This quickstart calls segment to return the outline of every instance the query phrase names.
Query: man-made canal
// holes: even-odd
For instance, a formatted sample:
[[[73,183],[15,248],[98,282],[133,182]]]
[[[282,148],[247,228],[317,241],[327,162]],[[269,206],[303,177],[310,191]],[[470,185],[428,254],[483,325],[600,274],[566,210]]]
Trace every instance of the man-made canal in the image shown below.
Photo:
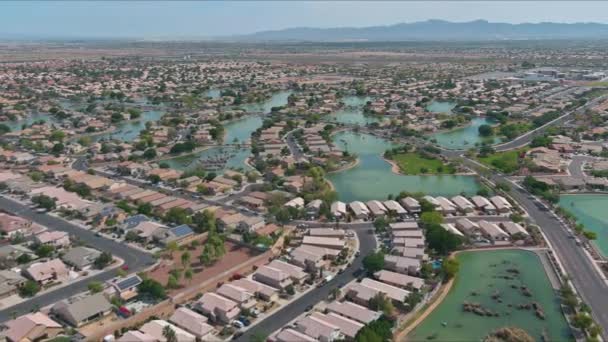
[[[593,242],[604,256],[608,256],[608,195],[604,194],[576,194],[572,195],[561,195],[559,205],[573,214],[579,223],[583,224],[587,229],[596,233],[598,238]]]
[[[256,103],[249,103],[238,106],[248,112],[261,112],[265,114],[269,113],[273,107],[278,107],[286,105],[289,97],[293,92],[289,90],[283,90],[273,94],[268,100]]]
[[[383,151],[395,146],[386,140],[371,135],[351,132],[340,132],[334,136],[334,143],[341,149],[358,155],[359,164],[351,169],[327,175],[338,194],[339,200],[347,202],[359,200],[386,199],[389,194],[397,195],[400,191],[417,192],[422,192],[433,195],[456,195],[462,192],[473,194],[479,189],[479,185],[473,176],[442,175],[436,176],[411,176],[392,173],[391,165],[382,158]]]
[[[439,146],[449,149],[467,149],[475,147],[476,144],[480,144],[485,142],[491,144],[500,142],[500,139],[496,137],[483,137],[479,135],[479,127],[485,124],[492,125],[497,123],[491,119],[478,117],[471,120],[470,124],[464,127],[453,130],[437,133],[432,135],[431,138],[436,140]]]
[[[559,300],[545,272],[538,256],[533,252],[521,250],[496,250],[494,251],[470,252],[460,253],[457,257],[460,262],[460,269],[452,288],[442,303],[408,336],[408,340],[417,341],[429,340],[442,341],[480,341],[491,332],[502,327],[517,327],[523,329],[537,341],[541,341],[544,333],[551,341],[562,341],[571,340],[570,331],[561,310]],[[498,317],[481,316],[471,312],[463,312],[463,302],[480,304],[484,309],[498,313]],[[537,317],[534,310],[518,309],[518,305],[532,302],[538,303],[546,315],[544,320]],[[522,286],[526,287],[531,295],[526,295],[522,290]]]
[[[114,131],[95,135],[91,135],[94,141],[97,141],[105,139],[115,139],[127,142],[132,141],[138,137],[140,132],[145,129],[147,122],[152,122],[160,120],[165,113],[165,111],[159,110],[152,110],[148,111],[143,111],[137,120],[121,122],[115,124],[116,128]]]

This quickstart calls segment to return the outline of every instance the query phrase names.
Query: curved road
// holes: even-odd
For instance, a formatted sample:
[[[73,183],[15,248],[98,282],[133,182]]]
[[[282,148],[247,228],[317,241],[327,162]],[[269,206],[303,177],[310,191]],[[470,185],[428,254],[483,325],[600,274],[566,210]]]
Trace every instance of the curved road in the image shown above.
[[[42,225],[52,230],[64,231],[91,246],[102,251],[110,252],[115,256],[124,260],[124,264],[128,266],[130,272],[140,271],[156,262],[152,255],[109,239],[96,236],[94,232],[87,230],[56,217],[35,212],[25,205],[4,197],[0,197],[0,207],[4,210]],[[112,269],[70,284],[61,288],[42,294],[19,304],[0,311],[0,322],[7,321],[16,315],[20,315],[54,303],[78,293],[87,290],[87,285],[92,281],[104,282],[116,276],[118,270]]]
[[[300,315],[305,312],[307,307],[314,305],[327,298],[333,289],[342,287],[349,282],[356,278],[353,273],[362,267],[362,259],[376,248],[376,241],[373,232],[373,226],[370,222],[364,225],[358,225],[354,230],[358,237],[360,246],[359,247],[360,254],[344,272],[335,276],[331,281],[321,287],[312,290],[293,302],[279,309],[239,337],[235,340],[241,342],[246,342],[251,341],[256,334],[260,334],[266,336],[281,328]],[[351,225],[347,227],[353,228]]]

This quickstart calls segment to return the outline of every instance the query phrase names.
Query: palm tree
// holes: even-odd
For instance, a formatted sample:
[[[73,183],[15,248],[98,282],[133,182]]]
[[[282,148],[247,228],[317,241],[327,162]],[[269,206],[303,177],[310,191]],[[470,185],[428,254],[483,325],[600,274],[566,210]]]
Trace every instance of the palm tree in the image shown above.
[[[171,327],[170,325],[166,325],[163,329],[162,334],[165,338],[167,342],[178,342],[178,340],[175,332]]]

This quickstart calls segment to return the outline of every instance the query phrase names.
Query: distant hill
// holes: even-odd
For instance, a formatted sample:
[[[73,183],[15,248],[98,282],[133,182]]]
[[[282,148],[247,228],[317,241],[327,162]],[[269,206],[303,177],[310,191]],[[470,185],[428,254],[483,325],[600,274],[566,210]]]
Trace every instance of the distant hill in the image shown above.
[[[440,20],[428,20],[428,21],[409,23],[401,23],[393,25],[356,28],[352,27],[334,28],[314,28],[302,27],[271,31],[263,31],[251,34],[231,37],[231,40],[266,41],[309,41],[328,42],[351,41],[394,41],[449,40],[516,40],[575,39],[608,39],[608,24],[590,23],[575,23],[571,24],[547,22],[543,23],[525,23],[521,24],[493,23],[483,20],[459,23]]]

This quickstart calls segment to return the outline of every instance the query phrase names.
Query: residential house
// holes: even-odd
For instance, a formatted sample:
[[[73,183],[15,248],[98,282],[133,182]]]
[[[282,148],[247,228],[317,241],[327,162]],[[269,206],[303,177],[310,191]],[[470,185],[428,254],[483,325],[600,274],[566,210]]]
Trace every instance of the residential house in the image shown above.
[[[380,318],[381,314],[380,312],[373,311],[363,306],[348,301],[342,302],[334,301],[329,303],[326,308],[328,312],[334,313],[351,319],[364,324],[368,324]]]
[[[69,276],[69,272],[65,264],[61,260],[57,259],[52,259],[52,260],[32,264],[25,270],[24,275],[32,280],[37,282],[42,285],[54,282],[61,282],[67,280]]]
[[[240,309],[237,303],[218,294],[211,292],[207,292],[196,302],[194,306],[196,310],[209,317],[212,321],[225,324],[229,323],[239,315]]]
[[[215,328],[207,323],[207,318],[185,307],[177,308],[169,320],[170,322],[192,334],[198,339],[204,341],[210,339]]]
[[[8,297],[18,293],[21,286],[25,284],[26,279],[19,274],[15,272],[8,270],[0,270],[0,299]]]
[[[405,197],[400,200],[401,203],[407,211],[413,214],[416,213],[420,213],[421,211],[421,207],[419,201],[411,197]]]
[[[174,331],[176,336],[176,340],[180,342],[196,342],[196,336],[166,321],[162,320],[153,320],[144,324],[139,330],[144,333],[154,337],[157,341],[165,341],[167,340],[163,332],[166,327],[170,327]]]
[[[36,312],[24,315],[3,323],[5,330],[0,333],[8,342],[25,342],[52,339],[63,331],[63,327],[45,314],[41,312]]]
[[[393,255],[386,255],[385,258],[385,268],[392,271],[405,274],[416,274],[420,271],[421,265],[421,260]]]
[[[79,327],[85,324],[98,319],[104,317],[112,312],[112,304],[108,301],[103,293],[99,293],[70,300],[66,300],[58,302],[52,307],[51,312],[64,321],[75,327]]]
[[[284,289],[293,283],[293,282],[289,274],[285,272],[275,268],[264,265],[256,270],[256,271],[253,275],[253,279],[262,283],[278,289]]]
[[[35,236],[34,239],[38,244],[43,245],[50,245],[56,248],[66,247],[70,245],[70,240],[68,232],[58,231],[46,231]]]
[[[69,250],[60,258],[67,264],[74,267],[79,270],[87,270],[93,265],[95,261],[102,253],[95,249],[87,247],[82,246],[76,247]]]
[[[386,270],[382,270],[375,273],[373,276],[381,282],[384,283],[401,288],[414,290],[421,290],[424,285],[424,279],[390,271]]]

